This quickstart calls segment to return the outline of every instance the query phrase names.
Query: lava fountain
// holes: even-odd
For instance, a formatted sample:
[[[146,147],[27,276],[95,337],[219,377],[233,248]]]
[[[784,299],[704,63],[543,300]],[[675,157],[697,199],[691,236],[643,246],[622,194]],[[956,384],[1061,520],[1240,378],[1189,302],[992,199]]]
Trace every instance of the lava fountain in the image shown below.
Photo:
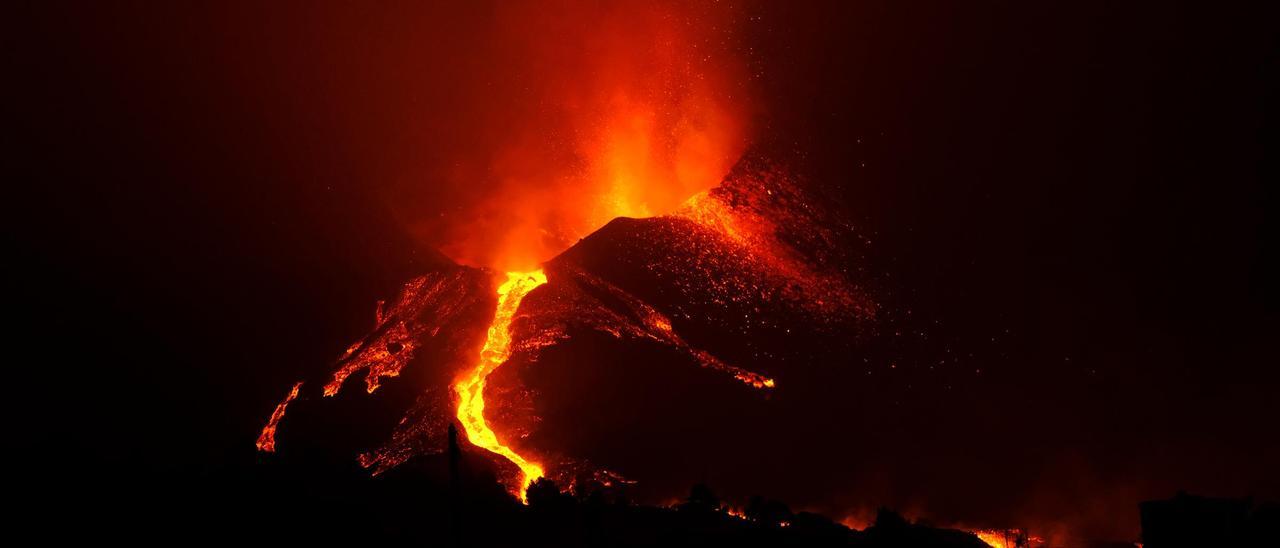
[[[500,442],[495,432],[487,425],[484,415],[485,404],[484,391],[487,376],[503,364],[509,358],[511,341],[510,325],[524,297],[533,289],[548,282],[542,269],[530,272],[511,272],[507,274],[507,280],[497,287],[498,302],[493,321],[488,329],[486,340],[480,354],[479,363],[452,386],[458,397],[457,416],[471,443],[504,457],[520,468],[522,474],[518,491],[521,501],[526,502],[526,491],[529,484],[543,475],[543,468],[537,463],[532,462]]]

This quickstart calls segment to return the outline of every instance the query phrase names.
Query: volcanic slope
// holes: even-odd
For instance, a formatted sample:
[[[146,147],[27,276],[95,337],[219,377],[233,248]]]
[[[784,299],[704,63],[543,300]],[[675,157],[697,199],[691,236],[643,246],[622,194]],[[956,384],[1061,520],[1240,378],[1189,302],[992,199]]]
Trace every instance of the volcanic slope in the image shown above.
[[[547,476],[566,486],[586,481],[614,485],[630,474],[651,475],[618,456],[662,452],[663,428],[674,420],[710,428],[738,414],[768,413],[767,394],[786,389],[787,378],[821,377],[810,369],[818,354],[839,352],[872,327],[878,307],[854,281],[856,258],[846,255],[855,233],[784,169],[756,156],[747,156],[716,189],[695,196],[671,215],[643,219],[617,218],[543,265],[547,282],[527,292],[509,321],[510,357],[486,375],[483,415],[503,446],[541,465]],[[350,451],[365,468],[379,474],[415,456],[440,453],[446,430],[458,411],[450,387],[472,367],[497,301],[494,288],[502,274],[455,265],[412,279],[388,305],[378,304],[374,329],[350,346],[323,378],[305,380],[285,415],[269,425],[277,437],[268,446],[286,453],[293,447],[320,447],[337,454]],[[514,494],[523,483],[519,470],[504,456],[477,449],[501,470],[500,477]],[[644,443],[645,449],[629,447],[628,439]],[[615,460],[629,470],[614,474]]]

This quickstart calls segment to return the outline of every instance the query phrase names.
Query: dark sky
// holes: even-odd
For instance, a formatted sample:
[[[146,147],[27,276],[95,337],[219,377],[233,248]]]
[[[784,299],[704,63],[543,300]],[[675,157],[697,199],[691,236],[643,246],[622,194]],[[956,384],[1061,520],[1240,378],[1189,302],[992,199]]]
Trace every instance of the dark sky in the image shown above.
[[[1276,306],[1270,236],[1275,126],[1275,15],[1240,7],[1199,7],[1160,2],[951,3],[837,2],[800,6],[743,4],[733,20],[760,106],[754,130],[803,149],[819,183],[838,195],[874,242],[871,260],[897,305],[936,320],[935,335],[974,351],[987,393],[1011,393],[1006,413],[1021,417],[974,428],[993,443],[1031,439],[1028,494],[976,494],[973,506],[1000,513],[1029,499],[1088,500],[1072,488],[1114,501],[1166,496],[1178,488],[1219,495],[1280,496],[1277,435]],[[274,403],[300,374],[321,369],[371,320],[373,302],[438,257],[411,236],[392,207],[408,174],[469,145],[453,143],[449,130],[502,105],[504,92],[472,88],[503,68],[467,62],[500,45],[480,42],[493,8],[344,7],[303,3],[289,7],[123,5],[20,7],[5,35],[7,241],[11,323],[6,443],[24,467],[187,470],[216,464],[248,446]],[[1083,518],[1101,535],[1127,534],[1123,523]]]

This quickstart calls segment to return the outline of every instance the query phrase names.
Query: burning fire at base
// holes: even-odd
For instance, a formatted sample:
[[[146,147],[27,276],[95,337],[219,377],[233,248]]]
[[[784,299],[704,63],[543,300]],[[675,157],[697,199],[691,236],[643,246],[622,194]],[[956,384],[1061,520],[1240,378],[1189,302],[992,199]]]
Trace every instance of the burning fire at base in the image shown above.
[[[1044,546],[1044,541],[1040,537],[1032,536],[1019,529],[982,529],[971,531],[977,537],[992,548],[1034,548]]]

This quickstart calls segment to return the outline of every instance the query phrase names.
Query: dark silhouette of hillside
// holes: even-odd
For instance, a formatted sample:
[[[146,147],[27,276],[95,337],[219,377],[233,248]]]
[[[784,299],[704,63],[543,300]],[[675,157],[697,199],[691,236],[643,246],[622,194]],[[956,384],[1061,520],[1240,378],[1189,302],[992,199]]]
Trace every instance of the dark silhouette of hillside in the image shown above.
[[[1273,503],[1255,504],[1251,498],[1215,498],[1191,495],[1180,491],[1171,499],[1145,501],[1139,505],[1144,546],[1150,548],[1168,548],[1212,546],[1280,546],[1280,507]]]
[[[59,538],[124,538],[147,542],[213,541],[298,544],[305,542],[380,542],[440,546],[726,546],[981,547],[985,545],[970,533],[910,523],[892,511],[882,510],[875,524],[863,531],[852,530],[825,517],[807,512],[794,513],[782,502],[755,497],[741,515],[732,515],[709,486],[696,485],[682,502],[670,507],[631,504],[624,492],[571,492],[544,478],[529,488],[527,507],[514,500],[496,480],[491,462],[468,450],[415,458],[381,476],[371,476],[356,463],[310,455],[305,457],[245,453],[217,470],[166,470],[163,466],[114,470],[109,475],[56,478],[77,485],[74,497],[50,483],[33,486],[27,501],[32,518],[25,523]]]

